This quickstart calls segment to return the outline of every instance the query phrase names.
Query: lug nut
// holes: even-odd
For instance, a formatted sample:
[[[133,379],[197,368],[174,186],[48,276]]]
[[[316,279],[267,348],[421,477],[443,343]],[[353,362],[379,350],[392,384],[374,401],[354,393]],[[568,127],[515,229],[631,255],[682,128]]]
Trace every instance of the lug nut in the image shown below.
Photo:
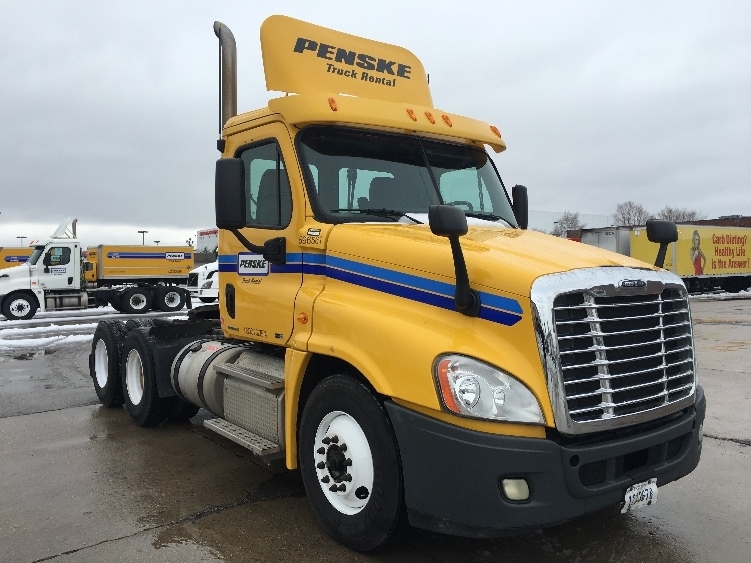
[[[344,465],[347,466],[352,466],[352,462],[351,458],[346,458],[344,462]]]
[[[348,473],[343,478],[343,480],[347,482],[351,482],[352,480],[352,475]]]
[[[338,488],[336,484],[334,484],[328,489],[332,492],[337,492]]]
[[[322,462],[318,462],[316,466],[319,469],[324,469],[326,465],[325,462],[321,461]]]
[[[325,448],[322,447],[317,450],[317,453],[322,455],[325,454],[326,451]]]
[[[344,443],[343,442],[340,446],[340,450],[343,452],[346,452],[347,450],[347,445]]]
[[[326,445],[327,445],[331,442],[330,438],[326,437],[325,437],[322,439],[322,443]]]
[[[321,482],[324,483],[328,483],[330,481],[330,477],[327,475],[322,478],[321,477]]]
[[[344,484],[340,484],[338,490],[341,492],[345,492],[346,490],[346,485]]]
[[[338,444],[339,439],[337,435],[335,435],[330,438],[331,442],[336,444],[337,442]]]

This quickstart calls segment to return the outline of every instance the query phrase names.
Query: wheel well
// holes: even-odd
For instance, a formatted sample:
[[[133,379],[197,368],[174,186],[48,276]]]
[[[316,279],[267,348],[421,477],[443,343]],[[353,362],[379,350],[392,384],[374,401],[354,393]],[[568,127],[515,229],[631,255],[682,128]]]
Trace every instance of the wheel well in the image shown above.
[[[32,302],[36,304],[37,310],[41,307],[38,299],[36,295],[32,291],[28,290],[16,290],[4,296],[3,300],[0,304],[0,306],[4,304],[6,300],[11,299],[15,296],[20,295],[24,295],[31,298]]]
[[[366,377],[356,368],[348,362],[334,357],[316,354],[310,360],[306,369],[301,387],[297,413],[297,427],[299,428],[300,419],[306,403],[314,388],[323,380],[333,375],[340,374],[347,375],[357,380],[367,387],[374,395],[380,399],[384,398],[373,387]]]

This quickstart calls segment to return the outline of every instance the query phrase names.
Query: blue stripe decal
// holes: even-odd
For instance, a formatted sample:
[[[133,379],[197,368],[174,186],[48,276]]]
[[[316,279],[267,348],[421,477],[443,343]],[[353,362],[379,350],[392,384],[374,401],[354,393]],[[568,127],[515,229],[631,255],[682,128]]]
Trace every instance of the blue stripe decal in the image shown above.
[[[29,257],[27,256],[6,256],[4,259],[5,262],[22,263],[23,263],[27,262]]]
[[[127,252],[110,252],[106,254],[107,258],[126,259],[166,259],[166,253],[149,253]],[[184,253],[184,259],[190,259],[192,255],[191,253]]]
[[[320,254],[290,253],[287,257],[287,263],[283,265],[270,265],[270,273],[299,273],[313,275],[324,275],[344,282],[449,310],[455,310],[454,296],[455,286],[451,284],[349,260]],[[519,302],[513,299],[479,291],[481,305],[479,317],[485,320],[509,326],[516,324],[522,317],[523,311]],[[218,259],[220,272],[237,272],[237,255],[220,255]]]

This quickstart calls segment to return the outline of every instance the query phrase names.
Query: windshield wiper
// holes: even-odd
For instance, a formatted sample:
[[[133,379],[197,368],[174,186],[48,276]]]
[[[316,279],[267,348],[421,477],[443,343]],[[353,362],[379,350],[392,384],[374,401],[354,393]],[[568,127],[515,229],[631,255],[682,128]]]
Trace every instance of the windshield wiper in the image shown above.
[[[482,212],[464,211],[465,215],[475,218],[497,221],[501,219],[506,220],[502,216],[494,214],[487,212]]]
[[[378,209],[349,209],[346,208],[342,209],[333,209],[329,211],[332,213],[357,213],[382,217],[390,218],[396,221],[393,216],[401,217],[405,217],[417,224],[421,224],[421,222],[408,215],[408,213],[396,210],[382,208]]]

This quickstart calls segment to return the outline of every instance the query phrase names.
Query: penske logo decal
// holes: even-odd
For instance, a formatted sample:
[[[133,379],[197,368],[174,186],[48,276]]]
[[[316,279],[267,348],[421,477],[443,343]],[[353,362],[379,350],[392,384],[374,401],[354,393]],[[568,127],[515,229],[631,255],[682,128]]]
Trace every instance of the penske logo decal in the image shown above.
[[[252,253],[240,253],[238,256],[238,266],[237,273],[243,276],[267,276],[269,273],[269,263],[260,255]]]
[[[316,57],[333,62],[327,64],[327,72],[344,76],[354,79],[377,83],[392,87],[396,86],[397,77],[410,80],[411,66],[396,61],[379,58],[368,54],[355,52],[348,49],[322,43],[306,38],[298,37],[293,48],[293,52],[303,54],[307,52],[314,53]],[[360,70],[346,67],[356,67]]]
[[[331,278],[381,292],[449,310],[455,310],[454,296],[455,285],[368,264],[319,254],[305,253],[289,253],[285,265],[270,265],[269,274],[288,273],[315,275],[325,275]],[[479,292],[481,304],[480,318],[508,326],[512,326],[522,319],[523,313],[521,305],[514,299],[485,292]],[[242,266],[237,257],[247,256],[241,253],[240,255],[219,255],[219,272],[241,273]]]

